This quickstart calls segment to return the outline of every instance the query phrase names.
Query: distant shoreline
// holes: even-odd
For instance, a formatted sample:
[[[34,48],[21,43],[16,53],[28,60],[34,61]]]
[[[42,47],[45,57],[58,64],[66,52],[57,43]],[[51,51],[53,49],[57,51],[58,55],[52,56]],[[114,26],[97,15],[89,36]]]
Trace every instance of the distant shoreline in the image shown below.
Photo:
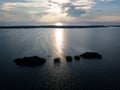
[[[109,27],[120,27],[120,25],[87,25],[83,26],[75,25],[70,25],[72,26],[68,25],[59,26],[53,25],[43,25],[37,26],[33,25],[29,26],[30,25],[26,26],[0,26],[0,29],[23,29],[21,28],[25,29],[29,28],[27,29],[32,28],[96,28]]]

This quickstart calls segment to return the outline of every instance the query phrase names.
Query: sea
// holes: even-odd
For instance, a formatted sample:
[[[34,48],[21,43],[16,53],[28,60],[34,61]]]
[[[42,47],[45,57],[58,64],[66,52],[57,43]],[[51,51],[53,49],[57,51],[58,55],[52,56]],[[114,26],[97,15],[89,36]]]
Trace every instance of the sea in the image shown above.
[[[119,90],[120,88],[120,27],[103,27],[99,28],[72,28],[74,29],[68,28],[42,28],[20,29],[0,29],[0,90],[85,90],[83,89],[94,90],[98,89],[111,90]],[[15,64],[14,61],[17,58],[29,57],[32,56],[38,56],[46,59],[47,60],[45,64],[38,66],[31,67],[25,66],[20,66]],[[81,59],[76,61],[74,58],[71,62],[67,62],[65,58],[66,56],[70,56],[74,57],[75,55],[79,55],[85,52],[97,52],[101,54],[102,55],[102,59],[85,59],[81,58]],[[59,63],[54,63],[54,58],[61,58]]]

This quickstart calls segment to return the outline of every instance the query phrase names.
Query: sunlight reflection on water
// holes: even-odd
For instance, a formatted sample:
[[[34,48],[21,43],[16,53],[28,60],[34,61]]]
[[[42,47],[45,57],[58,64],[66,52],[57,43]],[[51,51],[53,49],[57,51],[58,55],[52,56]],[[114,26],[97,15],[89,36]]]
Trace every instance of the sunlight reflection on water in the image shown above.
[[[64,53],[62,49],[64,46],[63,47],[64,34],[64,29],[55,29],[55,45],[58,55],[62,56]]]

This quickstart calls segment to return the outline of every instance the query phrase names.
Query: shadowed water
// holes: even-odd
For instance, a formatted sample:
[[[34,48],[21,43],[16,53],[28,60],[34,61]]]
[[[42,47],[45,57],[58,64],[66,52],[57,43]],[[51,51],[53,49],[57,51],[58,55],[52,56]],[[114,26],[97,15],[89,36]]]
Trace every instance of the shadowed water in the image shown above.
[[[120,80],[119,78],[120,74],[120,70],[119,72],[120,67],[119,62],[120,64],[120,35],[119,37],[120,33],[119,27],[111,27],[109,28],[99,28],[75,29],[53,28],[48,29],[50,28],[42,29],[44,28],[32,29],[9,29],[11,30],[4,29],[0,29],[0,88],[3,89],[15,88],[16,89],[23,89],[30,88],[35,89],[39,88],[40,89],[61,90],[71,89],[73,90],[83,88],[119,88]],[[16,65],[13,61],[15,58],[29,56],[36,56],[36,55],[44,58],[48,61],[43,65],[36,67],[21,67]],[[72,55],[70,56],[79,55],[87,51],[93,51],[101,53],[104,57],[100,60],[93,59],[93,60],[82,59],[78,61],[73,60],[72,62],[66,62],[65,57],[67,55]],[[60,63],[54,63],[53,59],[58,57],[62,58],[61,59]]]

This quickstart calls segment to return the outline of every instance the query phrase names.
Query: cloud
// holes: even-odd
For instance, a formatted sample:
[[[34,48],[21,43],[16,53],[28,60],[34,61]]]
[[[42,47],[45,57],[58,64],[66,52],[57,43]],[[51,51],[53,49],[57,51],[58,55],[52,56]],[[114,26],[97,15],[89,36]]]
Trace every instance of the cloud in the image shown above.
[[[13,2],[15,3],[7,2],[3,3],[2,7],[1,8],[2,10],[9,11],[18,11],[18,9],[20,13],[21,11],[20,7],[21,8],[25,8],[27,12],[28,10],[27,8],[33,9],[32,8],[36,9],[36,12],[38,12],[42,10],[42,12],[46,12],[47,10],[48,14],[53,13],[55,14],[53,15],[57,14],[57,10],[55,9],[62,9],[61,13],[58,14],[68,13],[66,14],[69,16],[78,16],[78,14],[80,15],[84,13],[88,10],[91,9],[91,8],[94,3],[93,1],[89,0],[73,0],[75,1],[71,0],[72,1],[66,0],[27,0],[24,2]],[[41,10],[38,10],[39,7]],[[51,12],[48,12],[49,11]],[[73,15],[74,14],[76,15]]]
[[[98,0],[101,1],[115,1],[113,0]]]
[[[65,10],[66,8],[65,13],[67,13],[67,15],[73,17],[77,17],[87,12],[83,9],[77,9],[77,6],[73,5],[70,4],[69,6],[68,4],[64,6]]]
[[[80,0],[76,0],[70,3],[67,3],[62,6],[65,12],[65,14],[66,12],[68,16],[74,17],[78,17],[82,15],[91,9],[92,7],[92,6],[96,3],[90,0],[83,0],[85,1]]]
[[[8,0],[10,2],[5,2],[1,3],[0,8],[0,12],[3,13],[1,12],[6,12],[10,14],[9,16],[12,15],[16,17],[21,18],[23,17],[27,19],[38,20],[44,20],[44,18],[47,22],[47,18],[49,20],[56,20],[56,19],[60,20],[62,18],[70,19],[70,17],[73,18],[77,18],[83,16],[92,9],[92,8],[97,2],[98,1],[103,1],[101,2],[110,1],[114,1],[112,0],[25,0],[20,2],[19,0],[19,2],[16,0],[13,2],[11,2]],[[53,19],[50,19],[51,18]]]
[[[28,7],[29,8],[34,7],[38,8],[39,7],[44,7],[45,9],[46,5],[44,5],[45,3],[44,4],[40,3],[36,3],[28,2],[15,2],[17,3],[5,2],[7,3],[3,3],[2,8],[2,9],[7,11],[8,9],[8,11],[13,10],[17,10],[17,8]]]

